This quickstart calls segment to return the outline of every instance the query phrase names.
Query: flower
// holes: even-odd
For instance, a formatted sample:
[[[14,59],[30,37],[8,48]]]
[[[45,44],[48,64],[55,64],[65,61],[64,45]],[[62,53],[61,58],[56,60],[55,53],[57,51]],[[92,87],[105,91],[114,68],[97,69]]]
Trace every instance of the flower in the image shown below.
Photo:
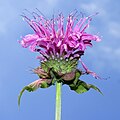
[[[29,48],[32,52],[38,52],[39,54],[38,58],[42,64],[37,68],[32,71],[42,79],[50,79],[50,82],[44,81],[49,86],[54,85],[56,81],[65,84],[69,85],[70,88],[78,93],[82,93],[87,91],[91,88],[92,88],[100,92],[100,90],[96,87],[90,84],[88,84],[80,80],[79,79],[80,76],[84,74],[90,74],[94,76],[95,78],[99,78],[95,73],[89,70],[86,66],[81,60],[81,56],[83,56],[85,51],[87,47],[88,46],[92,47],[92,41],[94,41],[98,42],[101,40],[99,36],[90,34],[86,32],[86,30],[89,26],[90,23],[92,19],[92,16],[84,17],[83,15],[79,20],[78,18],[77,11],[75,11],[68,15],[67,19],[66,28],[65,25],[65,19],[62,13],[61,13],[56,17],[53,16],[53,18],[49,20],[42,15],[38,15],[37,13],[33,13],[33,15],[34,19],[29,19],[27,16],[23,15],[24,20],[27,22],[34,31],[34,33],[33,34],[29,34],[22,38],[22,40],[18,42],[25,48]],[[79,61],[79,59],[85,71],[84,73],[81,70],[77,69],[77,66]],[[38,85],[35,88],[41,87],[42,86],[37,84],[42,82],[35,82],[35,84],[27,85],[30,87],[29,88],[35,85]],[[33,89],[33,91],[35,90],[37,89]]]
[[[30,19],[26,16],[24,16],[25,21],[27,22],[34,31],[36,33],[32,34],[29,34],[22,38],[22,42],[21,40],[20,43],[24,48],[29,47],[31,51],[40,53],[40,55],[38,58],[43,61],[51,59],[59,58],[68,59],[73,59],[77,58],[78,59],[83,55],[85,50],[87,46],[92,46],[92,45],[91,41],[93,40],[99,42],[100,40],[100,38],[96,35],[89,34],[84,31],[89,27],[90,21],[93,19],[89,16],[90,17],[84,17],[79,20],[77,18],[75,15],[75,13],[71,13],[67,18],[67,24],[65,28],[64,27],[64,17],[61,12],[55,19],[54,17],[50,20],[47,19],[42,16],[43,15],[34,16],[35,19]]]

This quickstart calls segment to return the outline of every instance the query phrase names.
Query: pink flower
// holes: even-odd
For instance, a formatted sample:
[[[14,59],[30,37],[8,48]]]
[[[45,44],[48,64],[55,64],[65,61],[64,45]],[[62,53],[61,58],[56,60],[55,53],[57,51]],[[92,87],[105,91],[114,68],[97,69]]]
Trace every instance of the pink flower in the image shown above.
[[[68,14],[66,26],[65,28],[65,22],[64,17],[62,13],[57,16],[56,19],[53,15],[53,18],[49,20],[47,19],[43,16],[36,13],[33,14],[34,19],[30,19],[26,16],[23,16],[25,20],[30,26],[34,31],[34,33],[33,34],[29,34],[22,38],[22,40],[18,42],[25,48],[29,48],[32,52],[38,52],[39,54],[38,58],[41,62],[40,66],[34,69],[33,72],[39,76],[39,79],[24,87],[20,93],[19,97],[18,98],[18,104],[20,104],[20,99],[22,94],[25,90],[30,91],[28,92],[34,91],[39,88],[47,88],[53,85],[57,82],[62,82],[62,85],[67,84],[70,88],[72,90],[80,94],[81,93],[87,92],[91,88],[101,93],[101,92],[96,86],[89,84],[88,84],[83,81],[79,80],[80,76],[84,74],[91,74],[93,77],[101,79],[97,74],[92,71],[89,70],[86,66],[81,60],[81,56],[83,55],[85,51],[88,46],[92,47],[92,41],[94,41],[98,42],[101,40],[99,36],[90,34],[84,31],[88,28],[92,18],[91,16],[78,18],[76,14],[78,12],[74,12],[69,15]],[[82,72],[82,70],[77,69],[79,59],[85,71],[86,72]]]
[[[90,17],[83,17],[78,20],[78,18],[74,15],[77,13],[71,13],[69,16],[68,14],[66,26],[64,29],[64,17],[62,13],[55,18],[54,16],[51,20],[49,20],[45,18],[41,15],[38,15],[34,16],[34,19],[30,19],[26,16],[23,16],[25,20],[31,27],[34,31],[36,33],[27,35],[21,39],[23,40],[19,42],[24,48],[29,47],[31,51],[40,53],[40,55],[38,58],[43,61],[46,60],[58,58],[69,59],[67,58],[74,59],[74,58],[78,59],[83,55],[85,50],[87,46],[92,46],[92,41],[96,41],[99,42],[100,40],[99,36],[86,33],[85,30],[89,27],[90,21],[93,19],[89,16]]]

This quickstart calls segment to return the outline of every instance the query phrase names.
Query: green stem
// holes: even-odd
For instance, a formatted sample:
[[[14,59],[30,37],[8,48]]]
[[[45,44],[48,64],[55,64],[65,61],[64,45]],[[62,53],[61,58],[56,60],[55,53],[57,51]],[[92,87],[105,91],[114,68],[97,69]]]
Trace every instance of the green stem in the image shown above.
[[[61,87],[62,83],[58,82],[56,82],[56,109],[55,120],[61,120]]]

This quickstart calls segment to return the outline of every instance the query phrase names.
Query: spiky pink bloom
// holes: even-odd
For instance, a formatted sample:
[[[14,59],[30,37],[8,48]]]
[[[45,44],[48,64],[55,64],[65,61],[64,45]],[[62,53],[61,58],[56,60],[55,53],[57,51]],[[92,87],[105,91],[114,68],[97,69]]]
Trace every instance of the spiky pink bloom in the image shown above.
[[[83,17],[78,20],[77,15],[76,17],[75,13],[71,13],[67,18],[66,28],[65,26],[64,28],[65,24],[64,26],[65,23],[63,14],[59,14],[58,17],[54,18],[54,17],[50,20],[49,20],[45,18],[41,15],[34,16],[34,19],[30,19],[26,16],[24,16],[25,21],[27,21],[27,22],[34,31],[36,33],[32,34],[29,34],[22,38],[22,41],[20,41],[20,44],[25,48],[29,47],[31,51],[40,53],[41,54],[37,57],[42,61],[46,60],[58,58],[67,59],[72,59],[76,58],[78,59],[83,55],[85,50],[87,46],[90,46],[91,48],[92,44],[91,41],[95,41],[99,42],[100,40],[99,36],[86,33],[85,30],[89,27],[90,21],[93,19],[89,16],[90,17]]]
[[[97,41],[97,42],[101,41],[99,36],[90,34],[84,31],[89,27],[89,26],[91,19],[92,21],[92,16],[84,17],[82,16],[79,20],[76,14],[78,13],[76,12],[72,12],[74,13],[69,14],[67,18],[67,23],[65,18],[65,21],[62,13],[60,14],[56,17],[54,17],[50,20],[47,19],[43,16],[36,13],[33,14],[34,19],[30,19],[26,16],[23,16],[25,21],[27,22],[34,31],[34,34],[29,34],[22,38],[22,40],[18,42],[25,48],[29,48],[32,52],[38,52],[39,54],[38,58],[41,62],[40,66],[33,70],[34,73],[38,75],[40,79],[39,79],[32,83],[24,87],[19,96],[19,104],[22,93],[26,90],[30,92],[34,91],[40,87],[42,88],[46,88],[50,86],[55,84],[55,82],[62,82],[63,84],[67,84],[70,88],[70,89],[75,91],[78,93],[83,93],[87,91],[91,88],[95,89],[101,93],[101,92],[96,86],[89,84],[88,84],[83,81],[79,80],[80,75],[89,74],[96,78],[100,78],[97,74],[87,68],[85,64],[81,61],[81,57],[84,53],[87,47],[88,46],[92,47],[92,41]],[[81,70],[77,69],[77,67],[79,60],[85,71],[85,72]],[[65,25],[66,22],[66,27]]]

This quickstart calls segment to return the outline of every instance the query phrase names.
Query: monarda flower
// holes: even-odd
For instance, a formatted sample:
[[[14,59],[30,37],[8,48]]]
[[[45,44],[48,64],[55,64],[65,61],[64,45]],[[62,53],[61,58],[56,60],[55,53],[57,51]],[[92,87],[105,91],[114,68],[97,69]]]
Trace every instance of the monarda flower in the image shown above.
[[[29,48],[31,52],[37,52],[38,54],[37,59],[41,60],[40,61],[40,65],[37,68],[33,69],[33,72],[38,75],[39,79],[24,87],[19,96],[19,105],[20,103],[20,99],[22,94],[25,90],[30,91],[28,92],[34,91],[39,88],[47,88],[57,83],[61,83],[62,85],[66,85],[65,84],[69,86],[71,90],[73,90],[78,93],[83,93],[87,91],[91,88],[95,89],[101,93],[101,91],[95,86],[91,84],[88,84],[83,81],[79,79],[81,75],[90,74],[96,78],[101,78],[93,72],[88,69],[81,59],[81,58],[84,54],[85,51],[88,46],[92,47],[92,41],[100,42],[100,38],[99,36],[90,34],[85,32],[85,31],[89,26],[90,23],[92,19],[92,16],[84,17],[78,18],[77,12],[72,12],[74,13],[69,14],[67,18],[68,19],[64,18],[63,14],[61,13],[56,17],[53,16],[50,20],[46,18],[42,15],[41,14],[33,13],[33,19],[31,19],[24,15],[23,16],[24,19],[33,30],[34,32],[33,34],[29,34],[22,38],[22,40],[18,42],[25,48]],[[78,64],[79,62],[84,67],[80,69],[77,68]]]

